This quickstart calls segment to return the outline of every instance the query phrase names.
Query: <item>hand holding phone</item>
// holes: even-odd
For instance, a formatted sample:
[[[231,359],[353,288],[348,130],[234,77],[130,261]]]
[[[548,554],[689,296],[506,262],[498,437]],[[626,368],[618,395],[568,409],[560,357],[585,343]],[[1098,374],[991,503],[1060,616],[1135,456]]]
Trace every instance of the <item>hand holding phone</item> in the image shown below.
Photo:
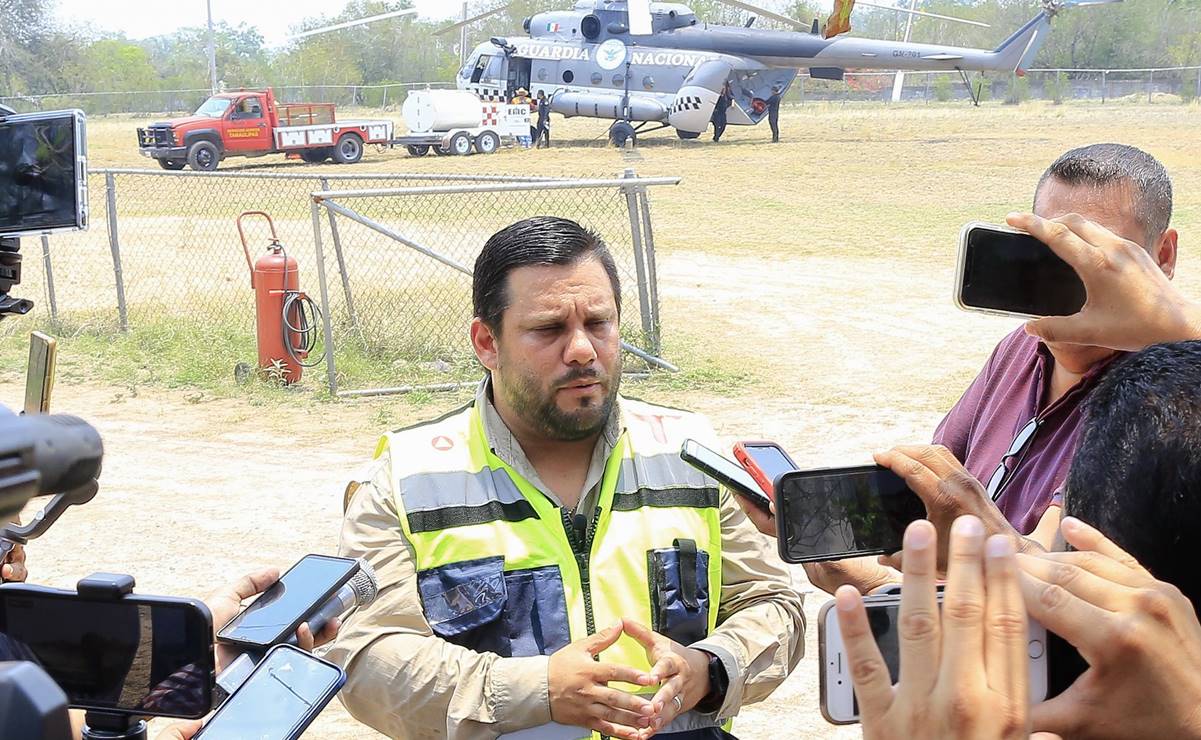
[[[270,650],[256,668],[222,705],[194,738],[209,740],[243,740],[250,737],[259,740],[296,740],[337,693],[346,681],[346,674],[337,666],[290,645],[278,645]]]
[[[1083,281],[1073,268],[1046,245],[1033,236],[1009,227],[975,222],[966,225],[961,231],[955,296],[956,305],[963,309],[1026,318],[1073,315],[1084,306],[1087,294]]]
[[[873,465],[857,467],[820,469],[786,473],[777,480],[776,503],[779,553],[786,562],[801,563],[834,560],[868,555],[889,554],[901,549],[903,532],[910,523],[924,517],[926,512],[924,504],[902,479],[887,469]]]
[[[222,627],[217,636],[219,641],[248,648],[265,648],[292,639],[300,625],[311,616],[360,570],[360,563],[355,559],[316,555],[308,555],[300,560],[253,602]]]
[[[1046,631],[1026,616],[1012,540],[1000,534],[986,540],[982,523],[970,515],[956,521],[951,537],[952,559],[944,593],[937,593],[935,527],[927,521],[914,522],[905,533],[903,590],[900,597],[861,597],[853,587],[843,586],[819,614],[820,687],[823,715],[835,725],[863,720],[865,734],[876,734],[885,728],[901,728],[902,734],[913,737],[945,737],[960,734],[966,721],[975,727],[1008,728],[1019,717],[1013,735],[1027,736],[1029,704],[1045,699],[1047,686]],[[938,615],[940,630],[917,629],[927,623],[920,615]],[[1025,624],[1022,630],[996,629],[997,624]],[[958,608],[969,603],[984,603],[984,610]],[[962,717],[965,707],[973,716]]]

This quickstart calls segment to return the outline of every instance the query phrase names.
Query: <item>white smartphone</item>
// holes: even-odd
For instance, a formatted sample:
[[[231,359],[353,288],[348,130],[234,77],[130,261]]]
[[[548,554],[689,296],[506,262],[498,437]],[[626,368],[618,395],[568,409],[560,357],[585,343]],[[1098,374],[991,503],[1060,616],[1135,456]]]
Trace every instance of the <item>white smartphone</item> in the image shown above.
[[[1086,299],[1086,290],[1077,273],[1047,246],[1029,234],[1004,226],[973,222],[963,227],[960,238],[954,300],[956,305],[964,310],[1024,318],[1073,315],[1081,309]]]
[[[858,708],[837,616],[834,600],[830,600],[819,610],[819,659],[821,712],[828,722],[839,725],[859,722]],[[896,628],[899,620],[900,595],[886,595],[867,597],[864,601],[872,631],[894,682],[899,678],[899,636]],[[1047,633],[1043,626],[1031,620],[1028,624],[1029,689],[1031,703],[1045,701],[1047,694]],[[940,605],[943,597],[940,591],[938,598]]]

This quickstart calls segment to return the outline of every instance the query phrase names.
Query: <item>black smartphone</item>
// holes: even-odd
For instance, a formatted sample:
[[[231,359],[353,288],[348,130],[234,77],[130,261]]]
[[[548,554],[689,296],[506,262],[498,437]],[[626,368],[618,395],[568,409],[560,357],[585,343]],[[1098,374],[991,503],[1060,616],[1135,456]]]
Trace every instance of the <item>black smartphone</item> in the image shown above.
[[[199,719],[211,710],[214,663],[211,613],[203,603],[189,599],[132,595],[118,601],[83,598],[78,593],[22,584],[0,585],[0,638],[13,659],[35,661],[66,693],[71,707],[149,716]]]
[[[360,568],[356,559],[311,554],[304,557],[294,565],[275,583],[221,629],[217,636],[220,641],[247,647],[266,647],[286,641],[292,636],[303,621],[348,582]]]
[[[281,644],[271,649],[248,677],[221,706],[195,737],[207,740],[293,740],[300,737],[315,718],[336,695],[346,681],[346,673],[337,666],[292,646]]]
[[[685,441],[681,449],[680,455],[683,460],[716,480],[736,495],[742,496],[764,511],[770,513],[770,501],[750,474],[735,462],[702,445],[694,440],[689,439]]]
[[[85,117],[81,110],[0,116],[0,236],[32,235],[51,231],[85,229],[88,224]]]
[[[867,555],[892,553],[901,549],[904,530],[911,522],[926,517],[924,504],[899,476],[879,465],[787,472],[776,481],[776,506],[779,553],[786,562],[797,563],[834,560]]]
[[[1059,257],[1047,246],[1031,235],[1005,227],[980,223],[969,223],[961,232],[958,262],[955,301],[961,309],[1023,317],[1065,316],[1077,313],[1083,306],[1087,297],[1083,282],[1073,268]]]

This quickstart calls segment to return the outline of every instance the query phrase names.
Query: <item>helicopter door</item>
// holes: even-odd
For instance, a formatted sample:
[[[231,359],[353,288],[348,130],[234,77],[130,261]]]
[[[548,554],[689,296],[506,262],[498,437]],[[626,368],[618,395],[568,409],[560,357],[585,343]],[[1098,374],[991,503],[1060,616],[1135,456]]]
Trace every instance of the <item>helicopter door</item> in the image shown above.
[[[509,90],[514,93],[519,89],[523,89],[530,90],[532,60],[527,58],[514,58],[510,57],[508,74]]]

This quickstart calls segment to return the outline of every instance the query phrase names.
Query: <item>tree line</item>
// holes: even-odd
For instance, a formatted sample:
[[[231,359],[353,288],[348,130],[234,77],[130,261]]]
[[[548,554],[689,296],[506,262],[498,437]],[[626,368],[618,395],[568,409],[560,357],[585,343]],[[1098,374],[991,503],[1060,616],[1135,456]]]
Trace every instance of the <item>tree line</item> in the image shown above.
[[[117,34],[55,23],[54,0],[3,0],[0,4],[0,98],[54,94],[139,91],[208,90],[207,28],[187,28],[139,41]],[[226,87],[353,85],[451,81],[460,63],[459,32],[439,33],[449,22],[402,17],[298,40],[279,47],[268,47],[258,28],[219,22],[215,25],[216,60],[220,79]],[[1042,67],[1083,68],[1165,67],[1201,64],[1201,0],[1137,0],[1114,5],[1068,9],[1057,20],[1035,63]],[[987,29],[924,18],[914,20],[910,34],[913,41],[991,48],[1039,11],[1038,0],[920,0],[918,9],[990,23]],[[540,11],[569,9],[572,0],[516,0],[505,11],[469,27],[467,49],[493,36],[520,35],[523,19]],[[877,38],[902,38],[907,23],[905,15],[861,6],[853,13],[853,34]],[[307,18],[292,29],[297,32],[413,6],[408,0],[354,0],[334,17]],[[750,14],[715,0],[695,0],[689,4],[704,22],[742,26]],[[763,6],[806,23],[823,16],[813,3],[802,0],[761,0]],[[500,0],[479,0],[468,5],[471,14],[496,6]],[[781,27],[758,18],[756,27]]]

